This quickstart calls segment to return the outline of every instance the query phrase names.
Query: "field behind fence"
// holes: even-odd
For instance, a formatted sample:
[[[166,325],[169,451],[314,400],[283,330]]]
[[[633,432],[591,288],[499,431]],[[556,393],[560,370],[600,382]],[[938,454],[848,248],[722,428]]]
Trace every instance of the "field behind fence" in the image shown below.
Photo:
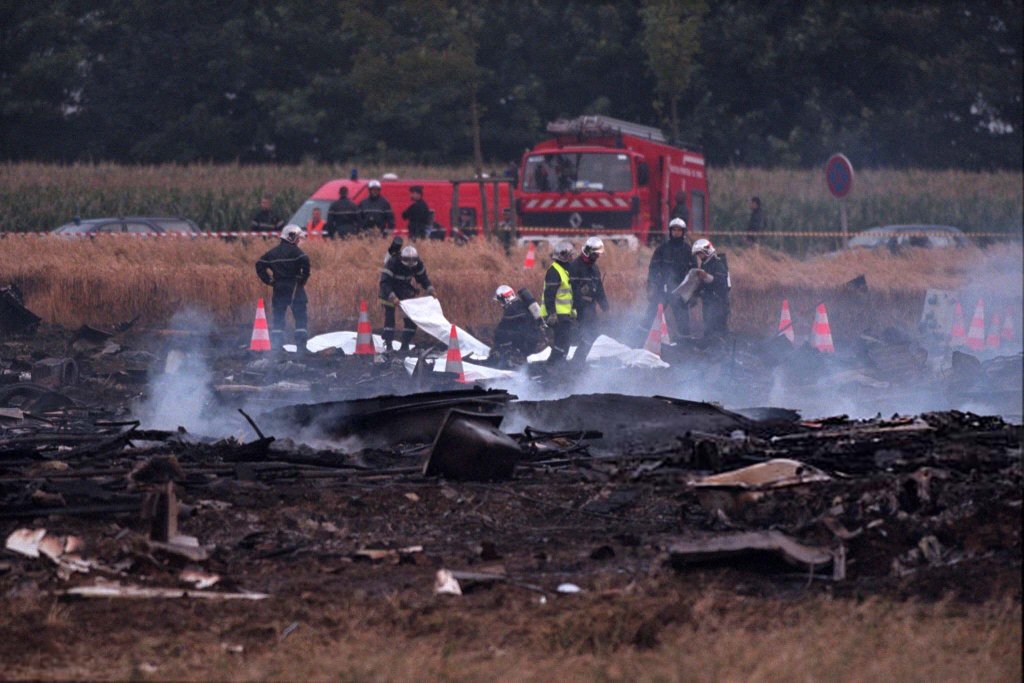
[[[287,217],[326,179],[348,176],[353,165],[244,166],[238,165],[166,165],[133,167],[108,164],[62,166],[32,163],[0,164],[0,231],[35,231],[53,228],[78,216],[85,218],[115,215],[181,215],[195,220],[204,230],[225,231],[245,229],[261,195],[270,195],[278,212]],[[1024,220],[1022,173],[996,172],[866,170],[858,173],[847,205],[851,231],[886,224],[916,223],[953,225],[969,231],[996,232],[1019,237]],[[715,233],[746,229],[748,198],[757,194],[763,199],[769,231],[835,231],[840,223],[838,205],[825,188],[820,169],[801,170],[722,167],[708,169],[711,191],[711,226]],[[364,166],[356,164],[363,179],[391,171],[404,178],[452,178],[472,175],[469,166]],[[768,245],[796,250],[791,243],[768,237]],[[835,245],[835,240],[825,240],[819,250]]]

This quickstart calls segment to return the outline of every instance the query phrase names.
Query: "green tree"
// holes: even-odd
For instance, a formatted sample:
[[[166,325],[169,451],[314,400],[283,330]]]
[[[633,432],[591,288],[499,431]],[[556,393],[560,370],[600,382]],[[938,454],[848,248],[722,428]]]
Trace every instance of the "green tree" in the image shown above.
[[[642,42],[648,65],[655,78],[655,88],[662,109],[665,102],[669,105],[668,119],[674,140],[680,140],[680,131],[678,105],[682,95],[689,85],[697,65],[695,60],[700,48],[700,30],[703,19],[708,10],[705,0],[646,0],[640,12],[643,23],[643,33]]]

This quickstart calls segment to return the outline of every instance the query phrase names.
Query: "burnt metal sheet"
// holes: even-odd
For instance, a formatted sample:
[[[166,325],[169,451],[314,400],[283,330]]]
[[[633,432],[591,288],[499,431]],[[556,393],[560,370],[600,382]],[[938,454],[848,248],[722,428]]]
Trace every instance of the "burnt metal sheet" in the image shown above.
[[[448,411],[444,421],[435,438],[423,471],[425,475],[439,475],[449,479],[476,481],[502,480],[512,478],[516,464],[522,456],[522,451],[518,443],[499,429],[502,419],[500,415],[453,409]]]
[[[796,540],[779,531],[773,530],[725,533],[675,540],[668,548],[671,563],[678,568],[694,564],[730,562],[767,556],[779,558],[789,565],[809,571],[813,571],[831,566],[833,570],[833,577],[838,579],[845,577],[845,564],[842,551],[824,547],[807,545]],[[769,566],[765,563],[760,563],[765,569]]]
[[[24,301],[20,291],[15,285],[0,287],[0,335],[16,334],[22,332],[33,331],[42,319],[24,306]]]

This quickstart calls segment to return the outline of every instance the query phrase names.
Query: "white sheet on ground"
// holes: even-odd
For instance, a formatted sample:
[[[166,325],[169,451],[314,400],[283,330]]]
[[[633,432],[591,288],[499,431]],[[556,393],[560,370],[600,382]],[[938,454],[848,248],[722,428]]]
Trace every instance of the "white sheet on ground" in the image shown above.
[[[403,313],[411,319],[426,333],[444,343],[448,343],[452,323],[445,318],[439,300],[429,296],[403,300],[400,303]],[[482,359],[488,357],[490,350],[488,346],[461,328],[457,327],[460,349],[463,357],[471,353],[474,357]]]
[[[484,381],[498,379],[510,379],[516,376],[514,371],[497,369],[479,365],[463,361],[463,371],[468,381]],[[436,358],[434,365],[434,372],[444,372],[446,365],[446,358]],[[416,365],[417,359],[413,358],[406,358],[404,361],[404,367],[411,374],[414,370]]]
[[[329,348],[341,348],[345,354],[351,355],[355,352],[357,333],[353,331],[337,331],[314,336],[307,341],[307,350],[313,354]],[[378,335],[372,335],[375,348],[378,353],[383,352],[385,347],[383,339]],[[282,347],[288,352],[295,352],[297,347],[293,344],[287,344]],[[392,341],[393,350],[399,350],[400,342]]]
[[[610,359],[618,360],[624,367],[639,368],[666,368],[671,366],[656,355],[644,349],[633,349],[605,335],[600,335],[595,341],[587,357],[588,362]],[[528,357],[528,362],[540,362],[546,360],[550,354],[550,347]],[[568,357],[572,358],[576,347],[570,347]]]

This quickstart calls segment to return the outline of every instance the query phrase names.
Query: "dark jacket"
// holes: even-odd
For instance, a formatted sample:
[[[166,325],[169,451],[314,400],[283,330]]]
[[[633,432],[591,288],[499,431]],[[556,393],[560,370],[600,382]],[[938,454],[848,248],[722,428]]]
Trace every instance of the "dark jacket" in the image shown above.
[[[260,280],[266,284],[296,285],[303,286],[310,277],[310,263],[308,257],[297,245],[282,239],[279,244],[264,254],[256,263],[256,273]]]
[[[363,230],[376,228],[382,231],[387,230],[393,230],[395,226],[395,218],[390,203],[382,195],[376,198],[368,197],[362,200],[358,206],[360,223]]]
[[[715,277],[712,283],[703,283],[699,290],[699,294],[705,304],[715,304],[728,305],[731,286],[729,275],[729,271],[725,254],[717,253],[712,257],[703,263],[701,269]]]
[[[670,213],[669,220],[670,221],[676,218],[680,218],[686,222],[689,226],[689,212],[685,202],[681,202],[675,204]]]
[[[428,205],[423,199],[419,199],[412,202],[408,208],[401,214],[402,218],[408,221],[408,228],[410,237],[425,237],[431,224],[431,212]]]
[[[573,300],[577,312],[586,311],[593,311],[595,305],[599,305],[603,311],[607,311],[608,304],[603,285],[602,276],[599,268],[595,262],[588,263],[582,255],[571,262],[568,267],[570,282],[573,292]]]
[[[691,251],[693,245],[684,237],[679,238],[670,238],[656,248],[650,261],[647,280],[647,287],[650,297],[659,299],[665,294],[671,291],[681,283],[690,269],[696,267],[696,260]]]
[[[259,209],[253,216],[250,226],[250,231],[255,232],[273,232],[279,230],[283,227],[283,222],[272,209]]]
[[[765,220],[761,207],[752,210],[749,218],[747,230],[750,232],[762,232],[765,228]]]
[[[404,264],[399,256],[392,256],[387,261],[381,272],[379,288],[379,296],[382,301],[387,301],[393,292],[400,300],[416,297],[418,292],[412,283],[414,279],[424,290],[432,286],[422,260],[418,260],[416,264],[410,268]]]
[[[504,308],[503,316],[495,331],[494,338],[494,345],[501,355],[511,352],[526,355],[533,353],[540,339],[540,334],[537,323],[530,312],[526,303],[520,298]]]
[[[343,237],[357,232],[360,218],[359,209],[355,203],[346,197],[334,201],[329,207],[327,215],[327,233],[329,237],[339,236]]]

